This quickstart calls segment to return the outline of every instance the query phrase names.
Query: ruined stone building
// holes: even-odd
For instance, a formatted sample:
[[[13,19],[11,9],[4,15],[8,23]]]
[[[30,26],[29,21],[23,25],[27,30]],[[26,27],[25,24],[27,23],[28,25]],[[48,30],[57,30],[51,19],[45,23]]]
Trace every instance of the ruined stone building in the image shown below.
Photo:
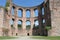
[[[5,8],[1,7],[0,8],[0,36],[3,36],[4,31],[3,33],[3,28],[5,28],[9,30],[6,34],[10,36],[15,36],[26,35],[30,34],[28,35],[42,35],[40,36],[45,35],[49,34],[47,35],[49,36],[60,36],[60,0],[46,0],[41,4],[37,6],[33,7],[23,7],[16,5],[13,3],[12,4],[12,0],[7,0],[8,3],[9,1],[9,6],[7,7],[7,11]],[[31,25],[29,26],[31,26],[29,30],[26,30],[26,21],[30,21],[31,23]],[[34,21],[35,21],[38,20],[39,24],[37,29],[34,29]],[[22,29],[20,30],[19,31],[17,25],[18,27],[18,21],[22,21]],[[30,11],[31,17],[30,18],[26,18],[26,11],[29,10]],[[18,17],[17,12],[19,10],[23,11],[22,12],[22,17]],[[34,12],[37,8],[38,12],[38,17],[34,17]],[[14,28],[11,27],[10,20],[13,20],[14,22],[13,26]],[[13,7],[14,11],[14,15],[12,15],[11,11]],[[46,27],[50,27],[50,29],[47,33]],[[44,8],[44,15],[42,15],[42,8]],[[45,20],[45,23],[43,23],[43,20]]]

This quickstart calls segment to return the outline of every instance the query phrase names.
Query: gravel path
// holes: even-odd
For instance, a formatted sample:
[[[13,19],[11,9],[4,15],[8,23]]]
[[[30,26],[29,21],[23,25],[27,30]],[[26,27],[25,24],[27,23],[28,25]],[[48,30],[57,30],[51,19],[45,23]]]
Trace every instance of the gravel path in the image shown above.
[[[9,40],[48,40],[46,39],[33,39],[29,37],[31,36],[19,36],[18,38],[14,39],[6,39]]]

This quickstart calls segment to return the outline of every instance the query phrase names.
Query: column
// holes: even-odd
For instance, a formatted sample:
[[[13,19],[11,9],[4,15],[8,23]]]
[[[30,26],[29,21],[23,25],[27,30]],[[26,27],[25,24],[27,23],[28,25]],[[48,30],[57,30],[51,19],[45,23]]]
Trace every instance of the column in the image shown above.
[[[32,7],[31,12],[31,20],[30,18],[31,24],[30,34],[31,36],[33,32],[34,22],[34,11]]]
[[[31,29],[33,29],[34,23],[34,19],[32,19],[31,22]]]
[[[25,30],[26,30],[26,20],[23,20],[22,29]]]
[[[4,9],[2,8],[0,8],[1,12],[0,10],[0,36],[4,36],[1,34],[3,34],[2,29],[3,26],[4,28],[3,24],[4,14]]]
[[[18,17],[17,13],[18,9],[17,8],[13,11],[15,12],[14,17],[15,17],[14,22],[15,34],[13,34],[17,36],[18,34]]]
[[[31,17],[34,17],[34,9],[32,7],[31,12]]]
[[[23,18],[26,18],[26,9],[23,9]]]
[[[38,16],[39,25],[39,29],[40,33],[39,31],[40,35],[44,35],[42,33],[42,7],[38,7],[38,13],[39,11]]]
[[[13,34],[17,36],[18,32],[18,20],[16,19],[15,18],[14,22],[15,34]]]
[[[31,30],[33,28],[34,22],[34,11],[32,7],[31,12]]]
[[[26,11],[27,10],[23,9],[23,13],[22,22],[23,20],[22,27],[22,35],[26,35]]]
[[[30,34],[31,36],[33,34],[33,30],[34,24],[34,19],[31,19],[31,23]]]
[[[47,8],[45,2],[43,8],[44,6],[44,14],[45,12],[44,17],[45,21],[44,28],[44,35],[48,36],[47,35],[47,31],[46,29],[47,23],[47,16],[48,16],[47,12]]]
[[[22,29],[25,30],[26,28],[26,11],[27,10],[23,9],[23,19],[22,17],[23,22]]]
[[[6,25],[8,26],[6,26],[9,30],[9,31],[8,35],[11,36],[12,36],[12,32],[10,22],[11,18],[12,20],[11,15],[11,7],[8,7],[8,14],[7,11],[5,17],[6,15]]]
[[[48,3],[45,4],[44,2],[44,8],[45,12],[44,10],[45,14],[44,16],[45,20],[45,29],[46,27],[46,26],[51,27],[51,17],[49,5],[49,1],[45,1]],[[45,31],[45,32],[47,36],[51,34],[50,31],[49,32],[46,28]],[[46,7],[47,6],[49,7]]]

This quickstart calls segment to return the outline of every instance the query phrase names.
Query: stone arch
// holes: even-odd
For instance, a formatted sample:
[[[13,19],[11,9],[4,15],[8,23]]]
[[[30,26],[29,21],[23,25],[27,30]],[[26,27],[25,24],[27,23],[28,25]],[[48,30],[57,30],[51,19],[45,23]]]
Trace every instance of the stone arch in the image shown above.
[[[32,8],[35,11],[35,10],[39,10],[40,11],[40,13],[39,13],[39,17],[37,17],[35,18],[35,17],[33,17],[34,14],[32,15],[32,13],[35,13],[33,11],[30,13],[30,15],[27,15],[30,16],[29,18],[27,18],[25,17],[25,13],[26,11],[32,11],[30,10],[30,7],[28,8],[27,7],[25,8],[25,7],[20,7],[14,4],[14,5],[12,6],[13,9],[18,8],[18,10],[21,10],[24,14],[23,14],[24,16],[23,17],[25,17],[25,18],[21,18],[22,20],[19,20],[19,18],[17,17],[17,9],[15,10],[16,13],[14,18],[15,18],[15,22],[14,23],[16,23],[16,24],[14,24],[15,27],[17,27],[17,21],[21,21],[19,23],[22,22],[23,19],[23,33],[26,33],[24,28],[26,27],[25,21],[26,21],[26,19],[28,19],[28,21],[31,20],[30,24],[32,29],[32,25],[36,25],[34,24],[33,19],[34,21],[39,20],[39,22],[43,21],[41,16],[43,16],[43,15],[41,15],[42,14],[40,9],[37,9],[38,7],[41,7],[41,8],[44,7],[43,5],[44,3],[42,3],[41,5],[35,7],[32,7]],[[17,28],[16,29],[15,31],[16,31],[16,33],[17,33]],[[39,26],[43,24],[40,24]],[[25,10],[26,8],[27,10]],[[24,10],[24,12],[23,11]],[[41,13],[41,14],[40,13]],[[32,15],[32,16],[31,15]],[[44,16],[45,17],[45,16]],[[31,17],[31,18],[30,17]],[[14,20],[14,19],[13,19]],[[32,19],[32,20],[31,19]],[[35,20],[34,19],[35,19]],[[41,20],[40,20],[41,19]],[[47,20],[47,19],[46,19]],[[49,22],[50,23],[50,22]],[[39,24],[39,23],[38,23]],[[42,26],[41,26],[42,27]],[[36,28],[37,29],[37,28]],[[40,29],[39,29],[40,30]],[[40,31],[39,31],[40,32]],[[17,35],[17,34],[16,34]],[[25,34],[24,35],[25,35]]]
[[[11,27],[11,28],[15,27],[12,25],[14,25],[14,21],[13,17],[10,21]]]
[[[18,31],[21,30],[22,30],[22,20],[18,20]]]
[[[11,12],[13,16],[14,14],[15,6],[12,6]]]
[[[45,15],[44,10],[44,6],[42,9],[42,15],[44,16]]]
[[[39,30],[38,32],[39,28],[39,26],[38,19],[35,19],[34,21],[33,32],[32,31],[33,35],[38,35]]]
[[[20,19],[23,15],[23,9],[19,8],[18,11],[18,17],[20,17]]]
[[[13,6],[11,6],[15,9],[17,7]]]
[[[38,9],[36,7],[34,10],[34,17],[38,17]]]
[[[28,19],[26,22],[26,30],[30,30],[31,26],[31,23]]]
[[[18,30],[21,30],[22,28],[22,20],[18,20]]]
[[[39,27],[39,23],[38,19],[35,19],[34,22],[34,28],[38,29]]]
[[[31,16],[31,12],[28,8],[26,11],[26,18],[30,18]]]
[[[43,23],[44,25],[46,20],[44,19],[43,19]]]

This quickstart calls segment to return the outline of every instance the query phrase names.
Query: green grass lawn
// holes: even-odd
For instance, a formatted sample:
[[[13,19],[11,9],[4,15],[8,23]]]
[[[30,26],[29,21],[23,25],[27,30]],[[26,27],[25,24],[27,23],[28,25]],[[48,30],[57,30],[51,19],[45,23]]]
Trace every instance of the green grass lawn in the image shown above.
[[[60,40],[60,36],[29,36],[33,39],[40,39],[51,40]],[[19,37],[15,37],[3,36],[1,37],[0,35],[0,40],[12,39],[18,38]]]
[[[43,39],[54,40],[60,40],[60,36],[33,36],[30,38],[39,39]]]
[[[14,39],[18,37],[14,37],[4,36],[0,36],[0,40],[10,39]]]

